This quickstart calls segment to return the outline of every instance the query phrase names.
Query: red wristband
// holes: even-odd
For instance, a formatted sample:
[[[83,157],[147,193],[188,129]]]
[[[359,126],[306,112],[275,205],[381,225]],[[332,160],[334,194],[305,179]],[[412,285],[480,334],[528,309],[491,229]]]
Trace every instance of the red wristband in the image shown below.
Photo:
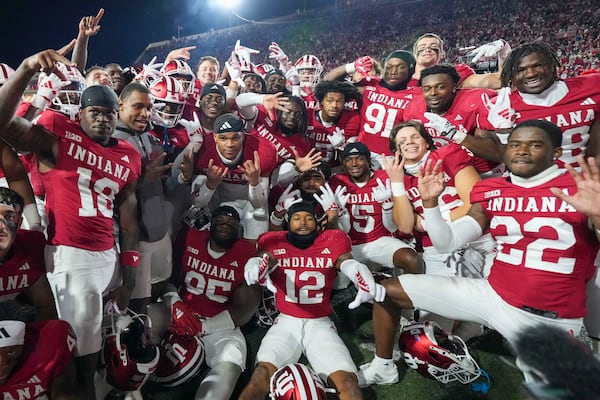
[[[140,252],[136,251],[125,251],[120,254],[120,265],[123,266],[138,267],[140,263]]]

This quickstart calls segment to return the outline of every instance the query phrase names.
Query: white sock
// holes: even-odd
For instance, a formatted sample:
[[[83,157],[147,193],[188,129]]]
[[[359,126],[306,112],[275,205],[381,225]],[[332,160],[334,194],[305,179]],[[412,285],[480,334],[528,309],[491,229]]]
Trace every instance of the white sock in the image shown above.
[[[380,366],[386,367],[393,366],[394,364],[393,358],[389,359],[382,358],[376,355],[375,356],[373,360],[373,364]]]

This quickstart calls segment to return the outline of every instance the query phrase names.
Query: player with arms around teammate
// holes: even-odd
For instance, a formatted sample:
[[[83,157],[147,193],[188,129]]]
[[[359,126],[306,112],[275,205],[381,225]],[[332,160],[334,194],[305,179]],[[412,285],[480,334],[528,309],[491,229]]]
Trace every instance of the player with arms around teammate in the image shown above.
[[[438,198],[444,187],[444,178],[440,169],[441,161],[426,164],[418,184],[430,239],[439,252],[451,251],[473,241],[488,229],[497,242],[498,248],[488,280],[457,277],[403,275],[383,282],[387,290],[386,302],[373,306],[375,336],[384,339],[380,342],[393,343],[393,337],[398,328],[397,309],[417,307],[457,320],[470,320],[495,329],[513,343],[525,327],[541,324],[552,325],[573,334],[580,333],[586,311],[586,284],[594,273],[593,263],[599,248],[600,203],[596,201],[600,193],[600,174],[593,158],[586,161],[578,159],[584,174],[579,174],[570,167],[570,174],[558,168],[555,161],[561,154],[561,130],[549,121],[531,120],[517,125],[508,138],[505,163],[510,172],[508,177],[485,179],[475,184],[471,196],[471,207],[466,215],[450,223],[444,222],[438,206]],[[381,357],[391,349],[377,346],[377,356]]]
[[[141,169],[139,153],[130,144],[111,137],[116,125],[119,105],[117,95],[107,86],[93,86],[83,91],[81,101],[80,122],[73,121],[63,114],[43,111],[35,124],[14,115],[21,96],[33,74],[41,69],[47,73],[53,71],[56,62],[69,62],[54,50],[46,50],[29,57],[22,62],[15,74],[0,90],[0,131],[3,138],[18,150],[34,152],[46,191],[46,207],[49,220],[48,232],[49,244],[46,248],[46,264],[49,281],[55,297],[59,317],[71,323],[77,337],[76,364],[80,383],[85,387],[85,398],[95,399],[93,377],[101,344],[102,297],[110,288],[118,286],[119,265],[122,275],[122,285],[112,294],[120,308],[124,309],[128,304],[131,291],[135,284],[134,268],[139,264],[137,211],[135,188]],[[115,246],[113,215],[117,212],[120,231],[120,259]]]
[[[289,230],[265,233],[259,237],[258,246],[260,257],[256,257],[246,265],[246,282],[259,283],[274,288],[276,305],[280,314],[263,339],[257,354],[257,364],[249,383],[239,397],[244,400],[251,399],[262,400],[269,391],[269,380],[278,368],[290,363],[296,363],[303,353],[315,371],[335,387],[341,400],[362,398],[356,374],[357,370],[348,350],[338,334],[333,323],[328,316],[331,312],[330,297],[337,271],[340,271],[353,281],[359,291],[349,308],[354,308],[364,302],[379,301],[385,296],[382,286],[375,283],[371,273],[366,266],[352,259],[350,239],[341,231],[337,229],[318,231],[314,207],[310,204],[301,202],[291,206],[288,212]],[[274,265],[274,269],[269,273],[268,264]]]

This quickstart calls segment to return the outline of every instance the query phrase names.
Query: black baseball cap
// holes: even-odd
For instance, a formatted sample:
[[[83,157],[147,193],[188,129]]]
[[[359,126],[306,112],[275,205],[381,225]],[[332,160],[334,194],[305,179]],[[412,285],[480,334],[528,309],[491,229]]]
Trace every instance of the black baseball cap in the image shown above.
[[[240,117],[234,114],[230,113],[220,115],[215,121],[214,124],[214,133],[219,134],[231,132],[243,132],[244,123]]]
[[[353,142],[355,143],[350,143],[346,145],[342,153],[342,159],[347,157],[352,156],[362,155],[370,159],[371,152],[365,144],[360,142]]]
[[[220,216],[224,215],[227,216],[232,217],[240,221],[240,216],[236,209],[230,206],[226,205],[225,206],[221,206],[219,207],[213,212],[212,217]]]
[[[318,166],[314,167],[302,173],[300,177],[301,180],[313,175],[314,174],[318,174],[322,176],[325,180],[329,180],[331,176],[331,169],[330,167],[327,163],[323,162]]]
[[[81,103],[80,108],[82,109],[91,106],[100,106],[109,107],[119,111],[119,101],[117,96],[114,90],[108,86],[102,85],[92,85],[84,90],[81,96]]]
[[[226,93],[225,88],[221,85],[217,83],[211,83],[203,86],[201,91],[200,98],[212,93],[215,94],[219,94],[225,98],[226,98]]]

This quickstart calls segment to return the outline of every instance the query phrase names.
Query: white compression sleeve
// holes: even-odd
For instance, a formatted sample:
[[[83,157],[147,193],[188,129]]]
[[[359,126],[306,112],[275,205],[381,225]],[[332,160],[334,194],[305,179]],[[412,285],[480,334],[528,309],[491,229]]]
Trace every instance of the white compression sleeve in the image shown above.
[[[427,228],[427,232],[436,250],[441,253],[446,253],[451,252],[480,237],[483,232],[481,226],[475,219],[470,216],[466,215],[450,223],[448,223],[443,219],[438,206],[433,208],[424,208],[423,214]]]

